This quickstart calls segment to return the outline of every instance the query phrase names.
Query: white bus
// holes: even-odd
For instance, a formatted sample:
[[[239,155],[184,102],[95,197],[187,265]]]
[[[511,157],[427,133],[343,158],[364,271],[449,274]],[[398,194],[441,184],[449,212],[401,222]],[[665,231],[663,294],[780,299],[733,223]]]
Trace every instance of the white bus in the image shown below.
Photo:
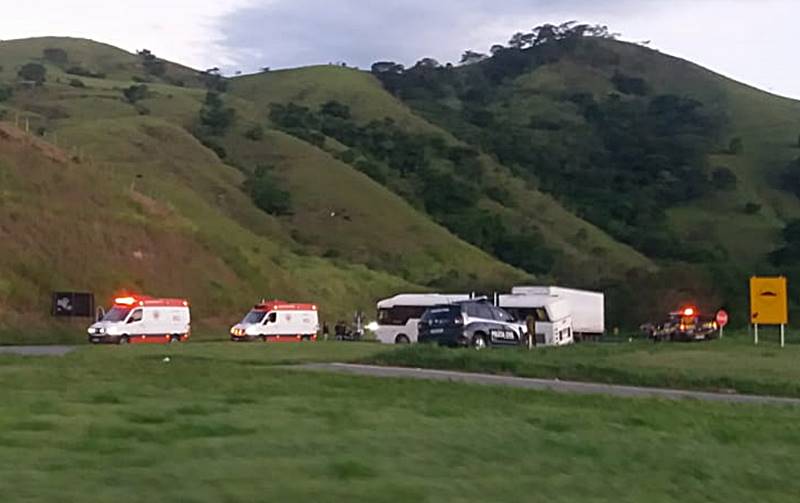
[[[388,344],[408,344],[417,342],[418,334],[418,323],[424,312],[430,307],[438,305],[470,300],[473,296],[466,294],[402,294],[391,298],[380,301],[377,305],[377,326],[374,332],[381,343]]]

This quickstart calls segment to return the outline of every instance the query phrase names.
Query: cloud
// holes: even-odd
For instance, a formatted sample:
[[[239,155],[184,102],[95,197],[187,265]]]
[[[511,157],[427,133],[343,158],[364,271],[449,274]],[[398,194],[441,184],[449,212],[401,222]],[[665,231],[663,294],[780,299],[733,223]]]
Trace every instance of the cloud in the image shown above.
[[[251,59],[240,59],[239,64],[251,69],[262,66],[285,67],[324,63],[343,60],[355,65],[366,66],[379,59],[388,59],[411,63],[426,55],[445,60],[456,59],[467,48],[486,51],[491,43],[505,42],[514,30],[529,29],[544,22],[563,22],[566,18],[564,12],[578,9],[590,14],[599,12],[595,2],[587,0],[569,0],[558,2],[539,0],[385,0],[381,2],[369,2],[361,0],[295,0],[263,2],[233,13],[223,19],[224,45],[234,51],[245,50]],[[632,5],[643,3],[624,0],[607,3],[602,12],[615,12]]]
[[[457,60],[465,49],[485,51],[494,43],[505,43],[511,34],[547,22],[559,23],[571,19],[607,25],[626,39],[635,41],[652,40],[652,47],[692,60],[724,74],[780,94],[800,97],[800,71],[788,67],[795,58],[793,49],[796,45],[794,21],[800,14],[800,4],[794,0],[763,0],[756,2],[745,0],[539,0],[259,0],[244,8],[232,12],[220,19],[220,31],[225,35],[220,45],[234,58],[237,69],[254,70],[263,66],[290,67],[341,61],[364,68],[378,60],[393,60],[408,64],[428,56],[444,61]],[[769,26],[769,35],[759,35],[759,27]]]
[[[229,0],[214,2],[207,2],[192,0],[137,0],[133,2],[122,2],[111,0],[27,0],[3,7],[3,13],[0,17],[0,33],[4,39],[44,36],[68,36],[89,38],[107,43],[132,51],[143,48],[149,48],[162,57],[197,67],[233,64],[241,53],[239,49],[226,47],[220,43],[224,38],[219,21],[227,15],[253,4],[252,0]]]
[[[653,47],[696,62],[734,78],[780,94],[800,97],[800,71],[795,64],[796,30],[795,21],[800,15],[800,3],[795,0],[500,0],[223,0],[215,1],[181,0],[138,0],[124,3],[111,0],[27,0],[8,3],[0,17],[0,34],[4,39],[51,35],[87,37],[132,51],[147,47],[159,56],[198,68],[219,66],[228,70],[254,71],[263,66],[286,67],[342,61],[365,68],[377,60],[390,59],[409,64],[428,56],[444,61],[457,60],[465,49],[485,51],[494,43],[506,41],[512,33],[546,22],[558,23],[571,19],[608,25],[628,40],[653,40]]]

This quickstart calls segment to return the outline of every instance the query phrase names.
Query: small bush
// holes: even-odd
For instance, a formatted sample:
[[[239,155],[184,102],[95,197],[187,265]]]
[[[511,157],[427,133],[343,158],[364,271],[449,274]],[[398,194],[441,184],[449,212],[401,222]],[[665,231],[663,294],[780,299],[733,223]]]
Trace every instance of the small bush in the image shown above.
[[[762,208],[762,205],[757,203],[751,202],[750,202],[745,205],[744,209],[744,213],[750,215],[754,215],[760,213]]]
[[[80,88],[84,88],[86,87],[84,83],[84,82],[79,79],[72,79],[68,82],[71,87]]]
[[[732,190],[736,188],[738,180],[734,172],[726,167],[721,167],[714,170],[711,177],[712,181],[717,188],[723,190]]]
[[[62,49],[58,48],[48,48],[43,50],[43,55],[44,59],[55,64],[59,65],[63,65],[68,63],[68,55],[66,51]]]
[[[123,91],[123,93],[125,100],[132,104],[147,97],[148,93],[148,86],[141,84],[137,85],[133,85]]]
[[[43,65],[36,63],[27,63],[18,71],[18,77],[23,80],[35,82],[38,85],[42,85],[46,80],[47,69]]]
[[[211,150],[216,154],[219,159],[223,160],[227,158],[227,152],[225,148],[219,143],[215,140],[210,138],[205,138],[201,137],[199,139],[203,145],[207,148]]]
[[[732,155],[738,155],[744,152],[744,143],[741,138],[737,137],[738,138],[733,138],[730,142],[728,152]]]
[[[254,141],[259,141],[263,139],[265,133],[263,127],[260,125],[256,125],[245,132],[244,136],[248,139]]]
[[[272,167],[262,165],[257,167],[254,173],[246,182],[244,187],[256,206],[267,213],[277,216],[287,215],[291,213],[291,198],[290,193],[279,188],[280,182],[274,175]]]
[[[6,101],[12,97],[13,93],[13,88],[10,86],[4,85],[0,85],[0,102],[2,102]]]
[[[73,66],[64,71],[68,74],[83,77],[91,78],[104,79],[107,74],[99,72],[94,72],[85,68],[78,66]]]

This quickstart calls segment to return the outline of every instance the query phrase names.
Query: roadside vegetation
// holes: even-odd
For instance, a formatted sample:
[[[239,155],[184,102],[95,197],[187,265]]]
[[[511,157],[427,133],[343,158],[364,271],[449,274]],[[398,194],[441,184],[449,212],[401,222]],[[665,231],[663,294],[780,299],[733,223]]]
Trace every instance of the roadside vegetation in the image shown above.
[[[692,344],[670,343],[655,344],[649,341],[635,340],[631,342],[584,344],[563,348],[546,348],[533,351],[500,349],[481,352],[418,345],[378,353],[362,358],[362,362],[382,365],[453,370],[459,371],[640,386],[800,397],[800,368],[796,365],[800,354],[800,344],[792,343],[782,350],[768,333],[757,348],[746,333],[737,333],[715,342]]]
[[[800,485],[794,474],[800,442],[795,424],[800,416],[795,408],[576,396],[464,385],[312,374],[273,367],[277,363],[318,359],[320,348],[330,357],[356,357],[373,345],[321,344],[281,346],[190,345],[174,347],[86,348],[62,358],[27,358],[0,356],[0,484],[6,499],[42,502],[67,498],[88,502],[162,500],[213,502],[222,500],[323,501],[519,501],[533,498],[560,501],[597,499],[636,503],[647,500],[692,502],[756,500],[795,501]]]

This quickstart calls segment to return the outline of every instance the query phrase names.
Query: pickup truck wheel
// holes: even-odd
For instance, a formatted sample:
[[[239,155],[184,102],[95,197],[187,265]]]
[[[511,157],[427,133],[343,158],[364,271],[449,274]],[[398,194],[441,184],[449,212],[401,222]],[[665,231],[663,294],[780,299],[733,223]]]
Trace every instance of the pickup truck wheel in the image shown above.
[[[473,336],[472,341],[472,346],[475,350],[480,351],[486,349],[488,346],[486,335],[482,333],[478,333]]]
[[[401,334],[396,337],[395,344],[401,344],[405,345],[410,344],[410,339],[405,335]]]

